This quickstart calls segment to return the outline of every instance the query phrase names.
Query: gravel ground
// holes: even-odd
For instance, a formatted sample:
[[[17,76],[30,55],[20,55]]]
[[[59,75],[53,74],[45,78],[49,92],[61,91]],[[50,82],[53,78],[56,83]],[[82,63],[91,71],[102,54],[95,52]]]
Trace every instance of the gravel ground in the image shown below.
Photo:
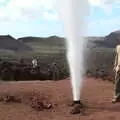
[[[0,96],[8,94],[22,98],[22,102],[20,103],[8,103],[0,102],[0,120],[80,120],[78,119],[85,120],[119,120],[120,114],[119,115],[120,109],[120,103],[114,104],[110,103],[113,95],[113,85],[111,82],[105,81],[100,80],[102,79],[89,78],[85,77],[84,80],[83,88],[81,92],[81,99],[87,106],[87,107],[84,115],[77,114],[79,115],[72,115],[68,112],[72,109],[68,106],[69,101],[70,103],[72,99],[72,93],[71,89],[70,82],[69,80],[55,81],[38,81],[30,82],[32,81],[24,82],[1,82],[0,85]],[[41,111],[37,111],[32,108],[25,102],[29,96],[34,93],[38,93],[36,94],[47,96],[47,100],[51,103],[52,103],[53,108],[51,109]]]

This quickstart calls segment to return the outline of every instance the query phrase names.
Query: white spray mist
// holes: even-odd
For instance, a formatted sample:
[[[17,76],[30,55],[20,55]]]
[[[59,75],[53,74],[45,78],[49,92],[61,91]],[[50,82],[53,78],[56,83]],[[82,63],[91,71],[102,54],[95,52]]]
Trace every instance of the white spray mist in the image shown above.
[[[87,21],[86,16],[90,15],[89,14],[89,5],[88,0],[55,0],[56,4],[57,2],[56,7],[58,14],[59,12],[60,17],[63,21],[64,25],[64,29],[66,34],[67,55],[69,66],[71,78],[72,87],[73,91],[73,100],[75,101],[79,101],[80,99],[80,91],[82,86],[84,69],[84,53],[86,42],[83,37],[85,34],[87,22],[86,23],[86,19]],[[90,3],[94,5],[101,5],[108,4],[114,1],[115,0],[89,0]]]
[[[84,67],[84,50],[85,46],[84,45],[86,44],[83,36],[84,36],[86,29],[87,25],[85,21],[86,18],[88,14],[89,8],[88,0],[58,0],[60,1],[55,1],[57,2],[57,6],[56,8],[59,14],[61,19],[63,20],[64,28],[66,34],[67,56],[67,57],[69,65],[70,72],[71,78],[71,82],[73,93],[73,100],[75,101],[79,101],[80,99],[80,90],[82,86],[83,79]]]

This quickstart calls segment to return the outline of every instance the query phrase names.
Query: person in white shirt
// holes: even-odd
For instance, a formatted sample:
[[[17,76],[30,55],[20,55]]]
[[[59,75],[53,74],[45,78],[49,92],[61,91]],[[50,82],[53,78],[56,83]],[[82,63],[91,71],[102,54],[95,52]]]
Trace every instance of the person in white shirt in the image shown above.
[[[38,64],[36,59],[34,57],[32,61],[33,68],[36,68]]]

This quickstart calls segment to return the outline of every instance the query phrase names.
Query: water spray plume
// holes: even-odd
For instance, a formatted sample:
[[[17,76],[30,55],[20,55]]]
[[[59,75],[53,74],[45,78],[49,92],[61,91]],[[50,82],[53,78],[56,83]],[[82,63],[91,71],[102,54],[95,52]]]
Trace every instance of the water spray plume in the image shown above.
[[[73,100],[75,101],[79,101],[80,99],[80,93],[82,85],[83,79],[83,74],[85,69],[84,68],[84,53],[86,42],[83,36],[84,36],[87,29],[87,25],[86,18],[89,14],[89,2],[92,4],[95,5],[99,5],[108,4],[111,2],[113,2],[113,0],[88,0],[90,1],[86,0],[55,0],[55,3],[56,9],[60,17],[60,19],[62,19],[64,25],[64,29],[66,34],[66,39],[67,53],[67,57],[69,65],[71,81],[73,93]]]
[[[79,101],[80,99],[80,92],[82,85],[83,80],[84,66],[84,50],[86,42],[84,39],[84,37],[87,25],[85,21],[86,21],[86,17],[88,16],[89,7],[88,0],[59,0],[61,1],[56,1],[57,5],[56,5],[57,7],[56,8],[59,14],[61,19],[63,20],[64,28],[66,35],[67,54],[67,57],[69,65],[70,72],[71,82],[73,93],[73,100],[75,101]]]

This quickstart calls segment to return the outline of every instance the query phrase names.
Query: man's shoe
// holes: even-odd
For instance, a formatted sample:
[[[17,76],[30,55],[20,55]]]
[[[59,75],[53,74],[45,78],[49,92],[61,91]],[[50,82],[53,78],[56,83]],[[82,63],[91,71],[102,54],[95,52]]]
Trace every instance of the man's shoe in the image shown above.
[[[112,101],[112,103],[120,102],[120,99],[116,98],[113,98]]]

